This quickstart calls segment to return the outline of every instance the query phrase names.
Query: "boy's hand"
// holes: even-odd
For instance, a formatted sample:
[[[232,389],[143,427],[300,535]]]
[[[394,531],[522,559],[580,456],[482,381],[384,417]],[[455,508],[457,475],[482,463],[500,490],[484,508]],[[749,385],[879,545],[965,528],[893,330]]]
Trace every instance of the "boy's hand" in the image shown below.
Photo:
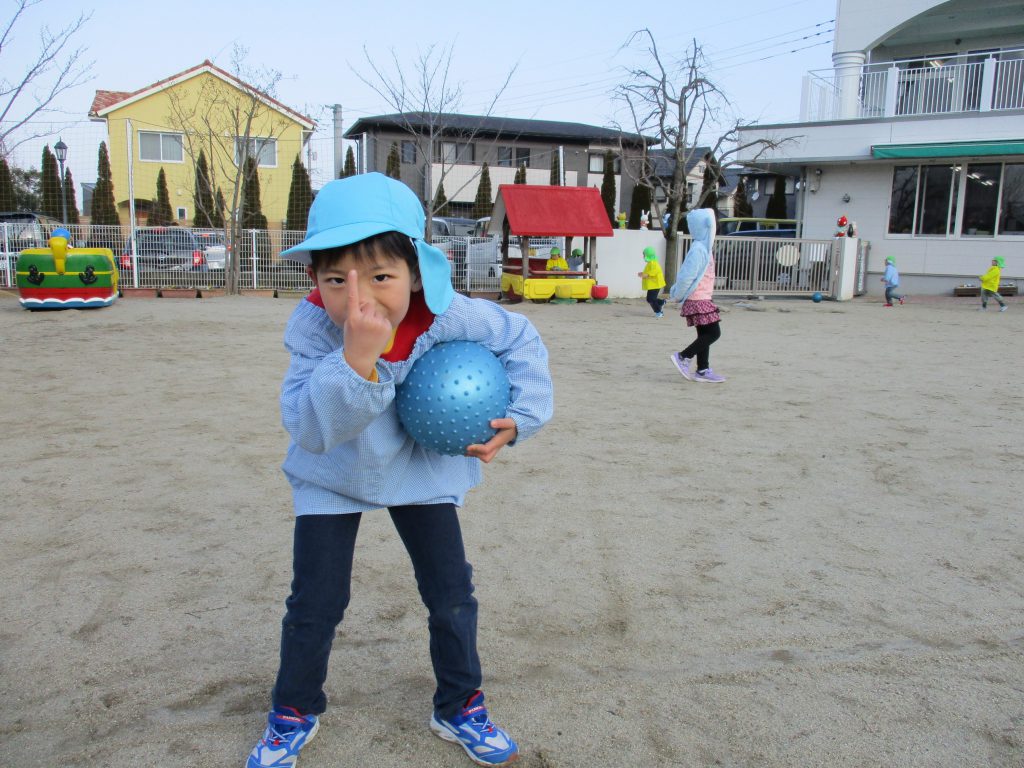
[[[513,419],[508,418],[491,419],[490,426],[498,431],[486,444],[474,444],[467,447],[466,456],[475,457],[488,464],[497,454],[500,449],[517,437],[517,428]]]
[[[357,272],[353,269],[346,275],[347,300],[346,315],[343,330],[345,344],[344,351],[345,359],[355,371],[365,378],[369,378],[375,369],[377,359],[386,348],[392,336],[393,329],[387,317],[376,309],[371,302],[360,299]]]

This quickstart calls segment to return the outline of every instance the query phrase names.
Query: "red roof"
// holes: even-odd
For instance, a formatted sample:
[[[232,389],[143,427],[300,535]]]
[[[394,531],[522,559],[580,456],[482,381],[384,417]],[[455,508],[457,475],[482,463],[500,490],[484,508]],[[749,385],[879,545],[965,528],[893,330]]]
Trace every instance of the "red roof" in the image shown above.
[[[613,230],[598,189],[590,187],[574,187],[504,184],[499,186],[493,219],[499,222],[503,215],[507,215],[511,234],[525,236],[580,236],[584,237],[603,236],[612,236]]]

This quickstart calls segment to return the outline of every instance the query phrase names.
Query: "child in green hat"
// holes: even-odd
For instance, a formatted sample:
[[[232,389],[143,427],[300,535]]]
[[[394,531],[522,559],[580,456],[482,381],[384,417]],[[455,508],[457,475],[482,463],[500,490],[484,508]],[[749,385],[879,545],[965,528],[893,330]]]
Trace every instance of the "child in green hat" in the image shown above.
[[[994,298],[1000,306],[1000,312],[1006,312],[1007,305],[998,292],[999,288],[1001,272],[1005,265],[1004,257],[998,256],[992,259],[990,269],[980,276],[981,286],[981,306],[979,311],[983,311],[987,309],[988,298]]]
[[[643,252],[645,263],[644,269],[636,274],[642,278],[642,287],[646,294],[646,300],[654,312],[656,318],[662,318],[665,299],[659,298],[659,293],[666,283],[655,249],[651,247],[646,247]]]

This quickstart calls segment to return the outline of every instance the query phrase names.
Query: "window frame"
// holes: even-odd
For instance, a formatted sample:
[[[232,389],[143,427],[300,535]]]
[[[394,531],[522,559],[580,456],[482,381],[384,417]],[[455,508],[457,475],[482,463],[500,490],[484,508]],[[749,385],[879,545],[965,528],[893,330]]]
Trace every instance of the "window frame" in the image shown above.
[[[277,137],[271,137],[249,136],[248,141],[253,147],[248,154],[256,159],[257,168],[278,168]],[[234,144],[234,160],[236,167],[240,167],[242,163],[241,143],[247,139],[243,136],[236,136]],[[266,163],[262,162],[263,153],[266,146],[272,146],[274,153],[274,163]],[[260,142],[259,146],[256,142]]]
[[[139,130],[137,133],[139,162],[166,163],[179,163],[183,164],[185,160],[183,133],[168,131],[159,131]],[[160,152],[160,158],[143,157],[143,142],[142,138],[145,136],[157,136]],[[180,152],[180,157],[176,159],[165,156],[165,139],[177,139],[177,145]]]
[[[936,239],[982,241],[1000,240],[1014,242],[1024,238],[1024,227],[1016,231],[1004,231],[1004,206],[1008,204],[1006,183],[1009,167],[1018,168],[1012,175],[1024,177],[1024,162],[1017,162],[1012,159],[975,159],[969,162],[963,158],[951,158],[945,163],[932,162],[905,163],[891,166],[889,200],[886,213],[886,227],[884,235],[885,239]],[[965,215],[967,208],[971,169],[981,166],[998,166],[998,172],[992,179],[997,186],[991,218],[994,223],[992,234],[965,232]],[[953,186],[949,194],[945,234],[924,234],[919,232],[921,196],[926,177],[932,168],[949,168],[953,178]],[[899,169],[913,169],[914,179],[910,232],[892,232],[893,189]],[[1013,204],[1024,206],[1024,193],[1019,200],[1013,199]]]
[[[417,147],[415,141],[403,139],[400,144],[400,162],[403,164],[416,164],[417,160]]]

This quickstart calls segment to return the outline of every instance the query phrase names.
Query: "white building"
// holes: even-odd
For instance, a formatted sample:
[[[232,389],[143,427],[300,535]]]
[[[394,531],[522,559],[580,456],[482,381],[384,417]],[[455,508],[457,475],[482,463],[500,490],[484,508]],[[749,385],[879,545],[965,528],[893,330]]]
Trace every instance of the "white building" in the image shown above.
[[[804,237],[817,238],[831,236],[840,214],[856,222],[859,235],[871,242],[867,286],[870,293],[882,292],[878,278],[887,256],[895,257],[903,278],[901,286],[909,293],[949,294],[955,285],[976,281],[996,254],[1006,258],[1004,281],[1024,277],[1024,6],[1016,0],[837,0],[832,69],[805,75],[800,122],[751,126],[740,135],[742,144],[756,138],[790,139],[750,164],[800,176],[797,210]]]

